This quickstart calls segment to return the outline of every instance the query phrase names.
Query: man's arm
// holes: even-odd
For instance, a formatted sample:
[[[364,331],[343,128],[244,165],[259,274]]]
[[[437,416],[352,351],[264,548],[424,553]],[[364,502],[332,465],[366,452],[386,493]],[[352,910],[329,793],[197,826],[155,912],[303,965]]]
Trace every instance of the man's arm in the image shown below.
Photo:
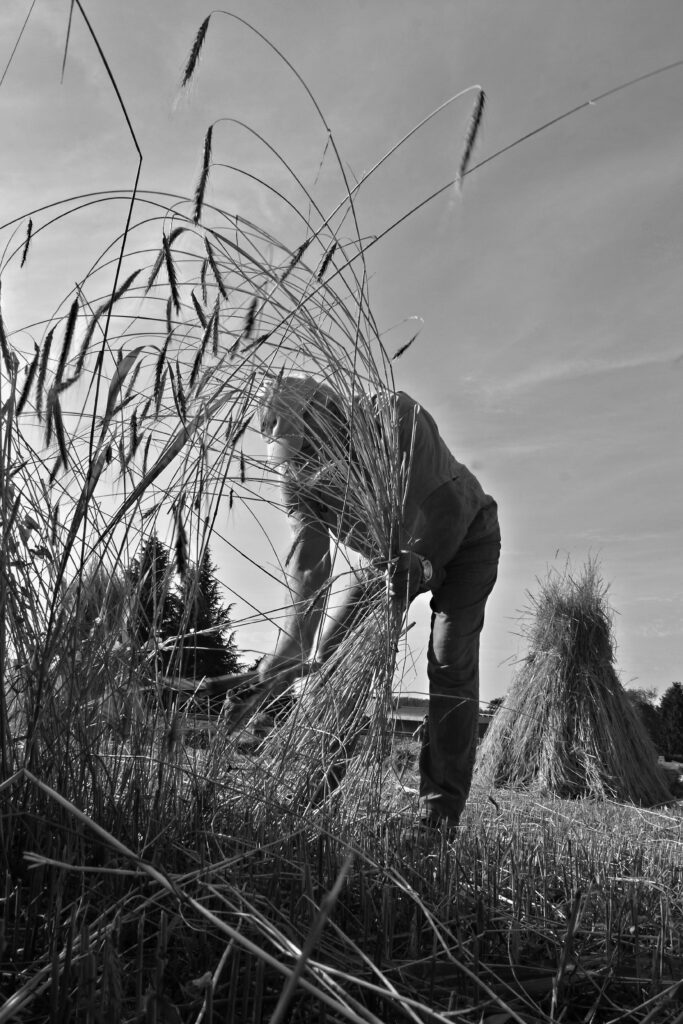
[[[416,537],[409,550],[402,552],[388,563],[374,563],[377,568],[386,568],[390,576],[391,593],[397,600],[410,601],[420,592],[438,589],[445,576],[445,566],[455,555],[467,531],[467,525],[457,487],[453,481],[447,481],[423,501],[415,531]],[[367,578],[361,570],[346,592],[338,609],[328,612],[328,624],[319,646],[319,661],[326,661],[366,610]],[[426,560],[429,564],[430,578],[426,579]]]
[[[259,677],[265,681],[277,676],[278,688],[285,688],[303,669],[308,660],[313,642],[323,611],[329,583],[331,564],[329,535],[324,525],[294,512],[289,517],[292,541],[287,569],[290,605],[274,651],[262,660],[258,669]]]
[[[415,538],[408,551],[404,551],[394,560],[391,581],[392,591],[395,597],[410,600],[422,591],[437,590],[445,575],[445,567],[454,557],[466,534],[468,525],[457,486],[454,481],[448,481],[431,493],[421,505],[419,517],[415,527]],[[424,558],[430,563],[431,577],[426,580]]]

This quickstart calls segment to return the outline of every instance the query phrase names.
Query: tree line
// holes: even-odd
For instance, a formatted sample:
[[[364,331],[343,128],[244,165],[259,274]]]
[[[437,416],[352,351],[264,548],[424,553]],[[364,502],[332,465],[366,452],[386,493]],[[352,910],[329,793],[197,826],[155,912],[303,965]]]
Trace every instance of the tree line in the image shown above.
[[[659,754],[668,759],[675,757],[683,757],[683,682],[677,681],[672,683],[658,701],[657,690],[639,689],[635,688],[625,690],[628,696],[646,728]]]

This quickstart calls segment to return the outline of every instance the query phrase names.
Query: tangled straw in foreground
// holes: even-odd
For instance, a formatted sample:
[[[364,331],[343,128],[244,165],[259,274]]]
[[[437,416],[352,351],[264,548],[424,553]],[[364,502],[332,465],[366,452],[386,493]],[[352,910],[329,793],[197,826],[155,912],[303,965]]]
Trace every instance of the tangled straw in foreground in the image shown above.
[[[267,545],[279,499],[270,492],[257,425],[259,401],[265,387],[294,372],[325,382],[338,396],[351,427],[354,460],[325,435],[317,439],[320,461],[341,479],[347,516],[366,525],[373,558],[390,559],[401,513],[401,478],[397,427],[385,396],[393,390],[391,364],[369,306],[363,237],[357,222],[355,199],[365,182],[412,132],[351,187],[323,113],[298,73],[267,39],[238,17],[287,65],[312,102],[334,158],[346,197],[327,214],[299,178],[272,150],[278,172],[286,166],[296,201],[246,169],[230,168],[280,204],[280,221],[294,241],[284,241],[238,213],[229,213],[208,202],[206,189],[220,190],[217,123],[206,130],[200,171],[192,200],[144,191],[93,194],[49,206],[8,224],[2,279],[16,266],[26,273],[51,225],[76,220],[104,204],[130,203],[124,234],[107,244],[56,312],[37,327],[43,332],[30,355],[12,347],[26,336],[1,324],[4,393],[11,397],[4,409],[8,474],[2,509],[15,569],[6,597],[7,641],[15,668],[11,702],[13,723],[59,721],[55,698],[77,716],[87,707],[89,723],[78,743],[92,744],[98,709],[127,707],[126,720],[140,715],[135,689],[162,688],[157,650],[135,650],[128,622],[126,573],[146,537],[165,534],[164,516],[171,520],[178,573],[200,564],[209,545],[219,537],[239,565],[263,564],[263,555],[224,535],[223,525],[237,504],[250,511]],[[323,785],[329,767],[369,745],[362,762],[377,761],[386,728],[402,615],[389,600],[380,570],[370,576],[368,613],[323,672],[304,686],[296,714],[265,743],[261,765],[279,777],[287,763],[286,788],[304,800],[316,771]],[[470,90],[477,94],[464,145],[458,178],[467,173],[484,109],[483,91],[474,86],[445,102],[428,120]],[[283,609],[261,607],[238,587],[232,591],[248,613],[232,622],[234,628],[268,622],[277,629]],[[336,543],[333,579],[341,590],[356,571],[342,545]],[[183,87],[191,83],[210,23],[208,17],[201,25],[183,76]],[[4,722],[3,758],[16,765],[15,728]],[[32,729],[30,766],[40,761],[41,731]],[[171,745],[182,730],[180,711],[165,726]],[[284,553],[272,550],[278,576],[286,576]],[[107,640],[93,625],[93,617],[108,623]],[[369,394],[381,396],[375,410],[359,399]],[[169,656],[183,655],[182,632]],[[100,615],[91,614],[95,581]],[[28,616],[23,606],[26,593],[34,595]]]

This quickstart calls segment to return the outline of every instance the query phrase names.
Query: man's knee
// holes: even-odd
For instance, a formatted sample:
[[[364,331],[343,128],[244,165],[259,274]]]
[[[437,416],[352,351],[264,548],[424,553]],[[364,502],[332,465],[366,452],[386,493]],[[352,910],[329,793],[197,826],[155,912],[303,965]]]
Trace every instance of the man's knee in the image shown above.
[[[432,633],[428,651],[428,670],[432,673],[447,676],[451,676],[455,679],[469,676],[478,669],[479,653],[479,632],[464,636],[455,634],[446,630],[440,630],[435,628]]]

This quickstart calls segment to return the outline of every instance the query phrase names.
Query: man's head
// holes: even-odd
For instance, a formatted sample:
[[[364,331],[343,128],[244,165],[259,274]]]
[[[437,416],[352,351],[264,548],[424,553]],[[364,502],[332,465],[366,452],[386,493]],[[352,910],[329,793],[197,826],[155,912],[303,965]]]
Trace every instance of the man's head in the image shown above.
[[[268,450],[267,461],[270,468],[276,469],[285,464],[314,458],[323,461],[339,453],[346,421],[342,414],[340,397],[329,387],[310,377],[289,376],[267,386],[262,397],[260,412],[260,430],[266,440]]]

